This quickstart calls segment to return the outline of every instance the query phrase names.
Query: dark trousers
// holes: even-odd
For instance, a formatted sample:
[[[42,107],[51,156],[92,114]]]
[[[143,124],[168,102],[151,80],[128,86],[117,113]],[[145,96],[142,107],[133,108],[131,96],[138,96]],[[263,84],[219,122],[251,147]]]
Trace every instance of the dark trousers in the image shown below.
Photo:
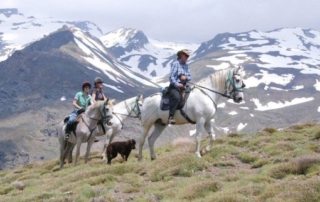
[[[180,90],[176,87],[174,85],[170,85],[169,88],[170,104],[169,112],[169,116],[174,116],[175,112],[179,105],[181,101],[181,97]]]

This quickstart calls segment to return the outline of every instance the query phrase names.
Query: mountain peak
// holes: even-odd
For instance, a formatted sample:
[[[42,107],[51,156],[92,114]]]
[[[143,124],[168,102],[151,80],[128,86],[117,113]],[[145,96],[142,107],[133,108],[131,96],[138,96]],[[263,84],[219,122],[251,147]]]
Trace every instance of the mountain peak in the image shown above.
[[[109,48],[115,46],[120,46],[125,47],[134,45],[136,50],[136,48],[140,48],[142,47],[149,42],[149,41],[146,35],[141,31],[136,29],[122,27],[118,29],[110,32],[109,32],[105,35],[101,37],[101,40],[107,48]]]
[[[12,15],[23,15],[21,14],[20,14],[17,8],[3,8],[5,9],[0,9],[0,16],[1,14],[7,17],[8,18]]]

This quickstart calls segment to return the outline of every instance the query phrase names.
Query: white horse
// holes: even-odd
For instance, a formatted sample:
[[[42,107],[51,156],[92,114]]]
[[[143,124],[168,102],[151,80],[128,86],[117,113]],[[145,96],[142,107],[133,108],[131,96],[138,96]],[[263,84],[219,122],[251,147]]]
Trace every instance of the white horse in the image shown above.
[[[60,147],[60,168],[63,168],[65,158],[67,157],[70,164],[72,160],[72,150],[76,144],[76,157],[74,163],[75,166],[79,158],[81,144],[87,142],[87,148],[85,156],[85,162],[87,163],[90,152],[90,150],[95,138],[95,131],[97,128],[97,124],[101,119],[104,123],[108,123],[112,117],[112,107],[109,103],[109,99],[105,101],[99,101],[88,107],[84,113],[80,115],[80,119],[75,131],[76,135],[72,132],[69,136],[68,140],[66,140],[66,136],[65,129],[66,125],[62,121],[58,127],[58,132]]]
[[[116,135],[120,133],[120,132],[123,128],[124,123],[123,122],[127,117],[136,118],[140,118],[141,111],[140,110],[143,101],[143,97],[142,95],[138,95],[137,97],[130,98],[119,103],[113,106],[113,116],[111,120],[110,119],[111,126],[107,126],[107,135],[110,139],[106,139],[103,150],[101,155],[102,155],[103,160],[106,160],[106,151],[108,144],[110,144]],[[98,134],[97,136],[104,135],[102,134]]]
[[[200,148],[200,135],[206,132],[210,135],[210,142],[206,149],[210,150],[216,135],[213,132],[213,119],[216,112],[216,105],[218,98],[222,96],[212,91],[221,92],[222,95],[228,95],[234,102],[239,103],[243,100],[244,95],[242,90],[245,86],[242,79],[243,75],[243,68],[239,67],[237,68],[230,68],[218,71],[204,80],[201,84],[205,86],[195,85],[191,91],[189,97],[184,106],[183,110],[192,121],[196,122],[196,131],[194,135],[196,139],[196,156],[201,157]],[[149,135],[148,140],[151,159],[153,161],[156,157],[154,150],[154,144],[156,140],[161,134],[166,127],[169,114],[168,111],[162,111],[160,108],[161,94],[156,94],[145,99],[141,111],[141,118],[143,129],[144,130],[139,144],[139,152],[138,159],[142,161],[142,151],[145,140],[152,126],[154,126],[153,132]],[[189,123],[181,114],[178,110],[175,115],[176,124],[185,124]]]
[[[113,106],[112,118],[109,120],[109,124],[105,124],[106,130],[106,134],[98,127],[94,132],[94,137],[97,137],[107,135],[108,138],[105,141],[102,153],[101,154],[103,160],[106,160],[106,150],[107,146],[111,143],[115,136],[119,134],[123,128],[124,124],[124,120],[128,117],[135,118],[140,118],[140,109],[142,105],[143,100],[143,96],[142,95],[138,95],[137,97],[130,98],[123,101]],[[73,148],[71,148],[68,152],[67,157],[68,155],[68,161],[72,163],[72,154]],[[112,103],[115,101],[111,100],[110,102]]]

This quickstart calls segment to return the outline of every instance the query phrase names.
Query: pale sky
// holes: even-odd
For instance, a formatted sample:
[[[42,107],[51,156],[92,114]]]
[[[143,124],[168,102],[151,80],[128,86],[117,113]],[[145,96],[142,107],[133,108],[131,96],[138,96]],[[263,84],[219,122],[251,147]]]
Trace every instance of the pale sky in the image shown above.
[[[265,31],[271,30],[282,27],[295,27],[312,28],[320,31],[320,0],[1,0],[0,8],[17,8],[23,13],[28,16],[42,17],[52,17],[64,20],[88,20],[94,22],[105,32],[111,31],[120,27],[126,27],[135,28],[144,31],[149,37],[161,40],[188,42],[201,42],[212,39],[216,34],[224,32],[237,32],[246,31],[254,29]]]

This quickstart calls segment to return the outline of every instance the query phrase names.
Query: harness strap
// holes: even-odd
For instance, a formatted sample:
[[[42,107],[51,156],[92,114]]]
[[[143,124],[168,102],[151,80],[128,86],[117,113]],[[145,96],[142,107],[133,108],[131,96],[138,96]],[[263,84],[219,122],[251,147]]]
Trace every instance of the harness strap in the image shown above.
[[[229,98],[233,98],[231,96],[227,95],[224,93],[219,92],[209,88],[196,84],[197,83],[187,82],[199,88],[201,88],[212,92],[218,94],[222,96],[231,99]]]
[[[197,123],[189,118],[191,117],[188,117],[188,116],[184,111],[183,109],[180,109],[180,112],[183,117],[190,123],[192,124],[196,124]]]
[[[196,88],[201,91],[199,92],[201,92],[207,96],[209,97],[213,104],[216,109],[217,109],[217,105],[215,101],[203,90],[199,88]]]
[[[94,131],[97,127],[97,126],[92,129],[90,129],[89,125],[86,123],[82,115],[81,118],[84,123],[89,130],[90,131],[90,135],[88,136],[87,141],[88,142],[92,135]]]
[[[124,127],[124,125],[122,121],[117,114],[118,113],[113,113],[118,120],[120,121],[121,125],[121,129],[125,128]]]

